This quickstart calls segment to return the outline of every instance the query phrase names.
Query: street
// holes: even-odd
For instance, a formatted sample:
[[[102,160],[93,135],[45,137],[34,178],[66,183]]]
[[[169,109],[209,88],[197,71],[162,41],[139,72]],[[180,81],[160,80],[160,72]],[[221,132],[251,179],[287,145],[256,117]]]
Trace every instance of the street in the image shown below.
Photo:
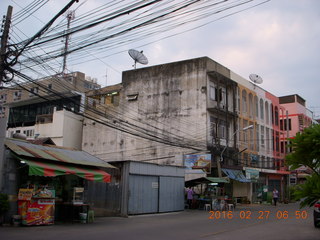
[[[297,203],[285,204],[280,204],[279,206],[253,205],[237,206],[236,210],[228,214],[223,212],[215,213],[211,213],[201,210],[187,210],[183,212],[134,216],[127,218],[112,217],[96,218],[94,223],[89,224],[71,223],[48,226],[28,227],[0,227],[0,233],[1,239],[16,240],[20,239],[47,240],[67,239],[80,240],[111,239],[139,239],[143,240],[152,239],[215,239],[224,240],[231,239],[244,240],[257,239],[262,240],[267,239],[278,240],[315,240],[320,239],[320,229],[314,228],[311,209],[300,209]]]

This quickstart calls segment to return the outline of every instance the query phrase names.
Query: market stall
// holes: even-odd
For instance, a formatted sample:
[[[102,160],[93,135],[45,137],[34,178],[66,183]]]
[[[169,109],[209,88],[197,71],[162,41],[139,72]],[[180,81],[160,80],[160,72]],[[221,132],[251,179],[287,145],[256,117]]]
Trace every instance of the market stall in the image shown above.
[[[26,141],[13,139],[6,139],[5,144],[11,151],[12,160],[17,162],[16,184],[17,188],[17,199],[18,213],[21,217],[23,225],[47,225],[54,224],[55,220],[64,221],[76,221],[87,222],[89,216],[90,204],[86,202],[85,196],[88,186],[87,182],[91,181],[105,183],[111,183],[111,175],[104,170],[99,168],[116,168],[111,165],[85,152],[73,150],[52,146],[32,144]]]
[[[192,205],[189,208],[205,209],[206,204],[210,204],[210,209],[220,209],[227,208],[227,205],[232,202],[232,197],[231,192],[228,187],[229,182],[229,178],[224,177],[220,178],[216,177],[200,177],[202,178],[193,179],[185,182],[185,186],[194,190]]]

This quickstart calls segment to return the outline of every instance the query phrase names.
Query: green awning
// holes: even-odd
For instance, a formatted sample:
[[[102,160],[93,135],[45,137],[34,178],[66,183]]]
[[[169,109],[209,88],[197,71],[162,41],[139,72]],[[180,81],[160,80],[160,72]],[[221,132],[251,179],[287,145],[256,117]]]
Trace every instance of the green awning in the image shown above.
[[[71,174],[76,175],[87,180],[101,182],[107,182],[105,183],[111,182],[111,175],[95,167],[87,167],[83,166],[79,167],[77,165],[61,163],[36,160],[31,160],[17,157],[19,160],[24,161],[28,164],[29,168],[29,175],[52,177]]]
[[[215,177],[202,177],[200,178],[194,179],[186,181],[185,184],[186,187],[192,187],[200,184],[217,183],[229,183],[229,178],[221,177],[223,178]]]
[[[220,177],[222,178],[216,177],[205,177],[206,179],[213,183],[228,183],[230,182],[228,178]]]

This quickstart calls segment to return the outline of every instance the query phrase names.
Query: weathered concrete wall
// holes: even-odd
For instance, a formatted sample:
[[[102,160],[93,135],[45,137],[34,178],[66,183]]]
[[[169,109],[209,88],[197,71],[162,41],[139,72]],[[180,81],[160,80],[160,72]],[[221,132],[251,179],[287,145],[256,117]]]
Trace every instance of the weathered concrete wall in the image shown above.
[[[206,91],[207,81],[207,66],[210,59],[206,58],[199,58],[190,60],[166,64],[123,72],[123,87],[120,93],[120,101],[119,106],[111,109],[105,108],[108,113],[115,111],[118,117],[125,121],[134,124],[137,128],[142,127],[147,130],[140,130],[170,141],[174,141],[174,139],[181,139],[181,143],[188,141],[188,143],[206,148],[207,129]],[[183,164],[182,153],[188,153],[195,151],[192,149],[174,147],[151,141],[120,132],[111,128],[95,123],[91,120],[85,120],[83,143],[83,149],[105,160],[136,160],[154,162],[161,164],[179,165]],[[136,100],[132,100],[132,96],[137,96]],[[124,124],[119,121],[119,125]]]

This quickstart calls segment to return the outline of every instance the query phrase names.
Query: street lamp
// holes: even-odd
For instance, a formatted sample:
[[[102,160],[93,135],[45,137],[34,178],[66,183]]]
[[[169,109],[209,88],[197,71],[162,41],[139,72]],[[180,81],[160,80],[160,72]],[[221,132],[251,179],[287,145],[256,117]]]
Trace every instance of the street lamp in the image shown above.
[[[227,148],[228,146],[228,141],[226,141],[226,145],[222,151],[220,155],[220,158],[218,162],[217,160],[218,173],[219,177],[222,177],[221,168],[221,164],[219,163],[223,161],[223,154]],[[237,132],[238,133],[240,131],[245,131],[254,127],[253,125],[250,125],[241,129],[237,129],[232,135],[230,139],[231,141]]]

